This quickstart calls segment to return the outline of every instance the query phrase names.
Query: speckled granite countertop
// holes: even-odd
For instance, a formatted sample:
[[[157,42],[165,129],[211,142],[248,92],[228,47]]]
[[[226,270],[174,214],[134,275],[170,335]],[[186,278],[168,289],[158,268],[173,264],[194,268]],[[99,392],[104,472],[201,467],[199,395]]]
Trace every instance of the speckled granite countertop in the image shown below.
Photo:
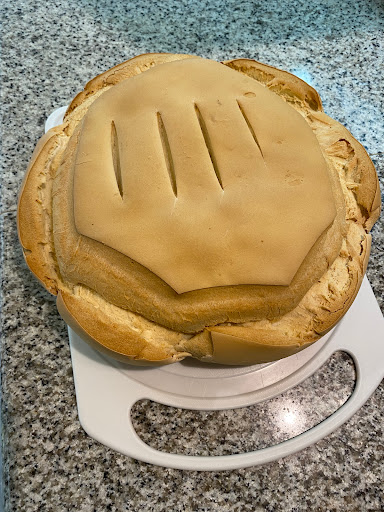
[[[310,82],[320,92],[326,112],[346,125],[372,156],[382,179],[384,175],[383,139],[384,51],[383,45],[384,5],[378,0],[343,3],[334,0],[304,1],[178,1],[162,2],[95,0],[37,2],[16,0],[2,3],[2,135],[1,244],[2,310],[2,401],[5,511],[206,511],[210,510],[231,511],[383,511],[384,441],[383,427],[384,389],[382,384],[357,414],[330,436],[298,454],[260,467],[217,473],[203,473],[163,469],[132,460],[97,443],[85,434],[78,421],[66,327],[57,314],[54,298],[40,288],[24,264],[16,233],[15,208],[17,191],[35,144],[42,133],[45,119],[54,108],[66,104],[89,78],[136,54],[154,51],[192,53],[217,59],[247,56],[293,72]],[[173,410],[148,402],[138,403],[133,413],[134,423],[142,438],[155,447],[179,453],[204,454],[234,453],[258,448],[292,436],[319,422],[346,401],[354,385],[354,367],[347,355],[336,353],[321,370],[299,387],[264,404],[228,412],[204,413]],[[373,246],[368,275],[379,303],[384,307],[383,257],[384,251],[384,224],[381,220],[373,230]]]

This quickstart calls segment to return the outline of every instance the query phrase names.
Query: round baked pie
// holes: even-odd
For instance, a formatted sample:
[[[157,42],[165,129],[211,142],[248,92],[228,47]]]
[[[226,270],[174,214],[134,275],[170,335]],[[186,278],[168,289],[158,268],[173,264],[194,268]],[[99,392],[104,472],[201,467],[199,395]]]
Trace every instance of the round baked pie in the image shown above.
[[[297,77],[252,60],[238,59],[221,63],[188,55],[146,54],[127,61],[93,79],[71,103],[61,125],[48,131],[38,142],[20,193],[18,216],[19,236],[28,266],[50,292],[57,295],[57,307],[63,318],[82,338],[113,357],[137,364],[165,364],[191,357],[208,362],[228,364],[252,364],[279,359],[298,352],[328,332],[348,310],[362,282],[370,250],[370,230],[380,212],[380,195],[376,171],[365,150],[342,125],[324,114],[317,92]]]

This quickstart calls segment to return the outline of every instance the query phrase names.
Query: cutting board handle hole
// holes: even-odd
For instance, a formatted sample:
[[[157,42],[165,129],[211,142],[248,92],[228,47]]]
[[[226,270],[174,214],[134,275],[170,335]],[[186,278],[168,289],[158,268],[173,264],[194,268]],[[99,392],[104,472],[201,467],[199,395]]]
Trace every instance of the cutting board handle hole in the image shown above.
[[[310,429],[328,417],[343,405],[352,394],[356,379],[355,365],[351,357],[343,352],[335,352],[319,370],[300,384],[276,397],[252,406],[220,411],[198,411],[171,407],[148,400],[140,400],[132,407],[131,416],[133,425],[139,437],[148,445],[162,452],[204,456],[224,455],[247,452],[268,447],[294,437]]]

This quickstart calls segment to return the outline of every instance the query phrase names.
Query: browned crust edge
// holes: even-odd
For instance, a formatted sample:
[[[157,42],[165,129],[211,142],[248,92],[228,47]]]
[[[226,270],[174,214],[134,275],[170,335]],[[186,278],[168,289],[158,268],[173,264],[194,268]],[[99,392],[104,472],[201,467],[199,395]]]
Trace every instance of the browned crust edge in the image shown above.
[[[250,76],[284,98],[288,103],[292,103],[297,107],[297,98],[305,103],[310,110],[317,111],[323,111],[321,99],[317,91],[301,79],[291,73],[279,69],[272,66],[255,61],[251,59],[234,59],[223,62],[231,68]],[[289,82],[289,89],[285,86]]]
[[[110,315],[101,309],[95,314],[90,303],[71,293],[61,290],[58,294],[56,303],[58,311],[64,320],[75,332],[93,348],[112,358],[132,364],[141,365],[151,364],[155,366],[174,363],[189,355],[185,352],[179,352],[171,347],[164,347],[160,348],[151,344],[138,333],[128,329],[118,322],[112,320]],[[126,352],[128,345],[131,353]],[[85,321],[91,317],[93,321]],[[102,343],[96,339],[103,339]]]
[[[17,223],[18,235],[22,247],[25,260],[31,271],[51,294],[57,295],[59,279],[57,271],[57,265],[54,260],[54,250],[51,232],[52,223],[51,216],[51,203],[50,198],[51,190],[46,190],[51,188],[51,172],[54,157],[59,144],[60,126],[50,130],[40,138],[33,153],[32,157],[20,189],[18,201]],[[36,196],[36,186],[40,192],[40,197]]]

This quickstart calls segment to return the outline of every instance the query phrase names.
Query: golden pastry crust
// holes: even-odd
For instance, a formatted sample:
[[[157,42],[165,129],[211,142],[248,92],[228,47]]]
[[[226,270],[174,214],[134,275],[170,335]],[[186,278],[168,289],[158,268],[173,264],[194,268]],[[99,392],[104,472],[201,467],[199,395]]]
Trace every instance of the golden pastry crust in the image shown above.
[[[348,309],[358,290],[364,274],[370,250],[370,230],[380,212],[380,196],[376,172],[365,150],[346,129],[323,113],[320,99],[316,91],[293,75],[247,59],[227,61],[225,65],[256,80],[292,105],[305,119],[315,135],[326,160],[336,207],[336,218],[312,247],[289,286],[247,285],[225,286],[195,290],[179,294],[145,266],[101,242],[80,234],[76,228],[73,203],[73,159],[77,149],[84,116],[95,99],[116,84],[160,64],[194,57],[185,55],[149,54],[134,58],[93,79],[72,102],[61,126],[49,131],[39,142],[31,161],[20,195],[18,221],[19,235],[29,267],[51,293],[58,294],[58,308],[66,322],[88,341],[115,357],[134,362],[161,364],[173,362],[190,355],[201,360],[229,364],[248,364],[278,359],[299,351],[332,328]]]

